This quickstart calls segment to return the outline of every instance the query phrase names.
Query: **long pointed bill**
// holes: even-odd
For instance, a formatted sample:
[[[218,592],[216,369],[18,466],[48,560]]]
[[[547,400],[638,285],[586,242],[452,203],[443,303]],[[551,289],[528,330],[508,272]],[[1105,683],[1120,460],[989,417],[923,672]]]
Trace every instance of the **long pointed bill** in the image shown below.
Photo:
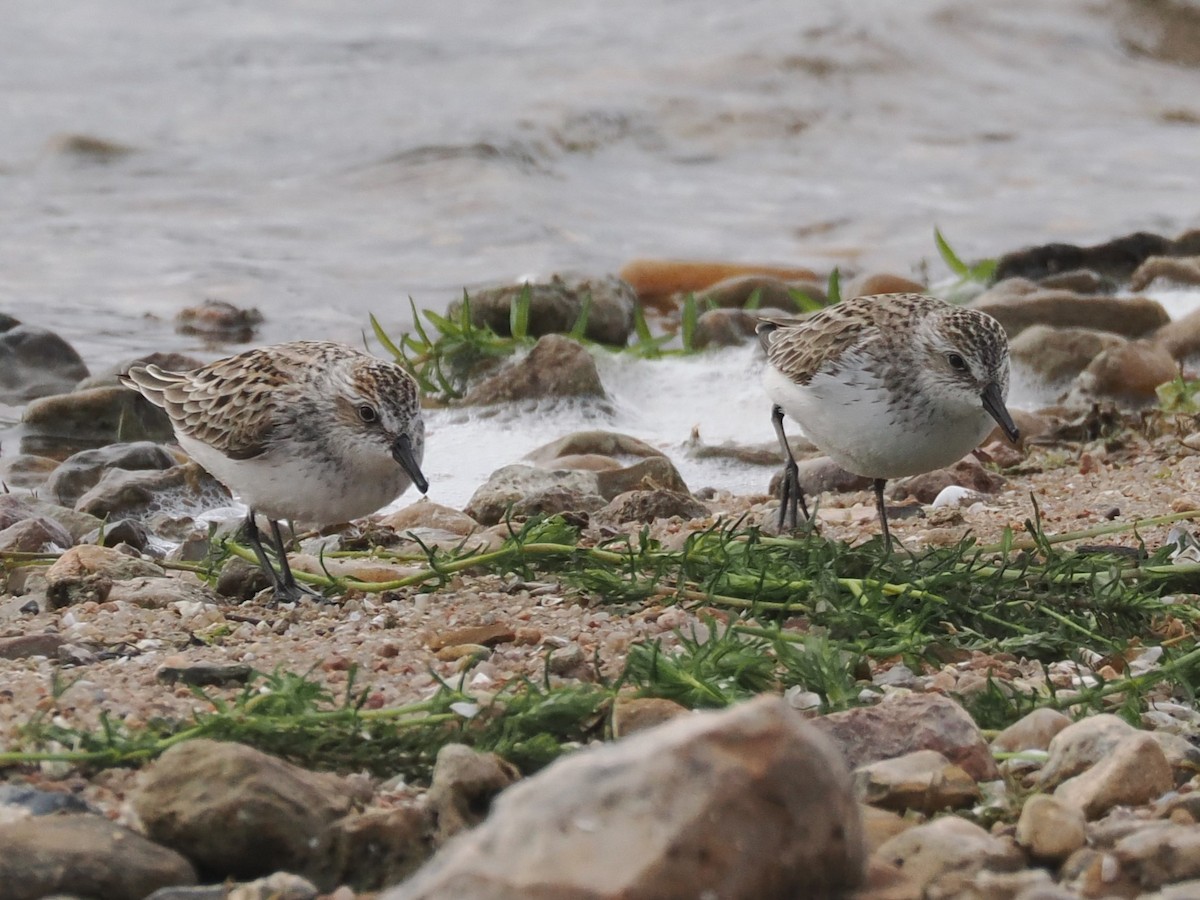
[[[999,385],[993,382],[988,384],[982,394],[982,405],[985,410],[998,424],[1010,442],[1015,443],[1020,439],[1020,433],[1006,407]]]
[[[406,435],[399,435],[392,446],[392,456],[410,478],[412,482],[422,494],[427,493],[429,485],[421,470],[413,450],[410,438]]]

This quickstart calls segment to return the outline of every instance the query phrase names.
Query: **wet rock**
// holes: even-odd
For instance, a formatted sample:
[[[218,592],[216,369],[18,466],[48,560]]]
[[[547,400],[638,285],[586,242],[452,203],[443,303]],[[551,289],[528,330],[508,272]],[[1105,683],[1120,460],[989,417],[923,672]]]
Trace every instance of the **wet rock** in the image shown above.
[[[609,457],[630,457],[645,458],[666,456],[662,451],[647,443],[629,435],[600,430],[574,432],[529,452],[524,458],[537,465],[552,468],[561,457],[595,455]]]
[[[1111,851],[1123,869],[1142,889],[1155,889],[1171,883],[1200,877],[1200,829],[1194,825],[1171,825],[1166,828],[1136,831],[1115,844]]]
[[[57,522],[45,517],[33,517],[10,526],[0,531],[0,551],[36,553],[65,549],[71,546],[74,542],[70,534]]]
[[[1080,294],[1114,294],[1119,286],[1114,278],[1104,276],[1090,269],[1076,269],[1041,278],[1038,283],[1042,288],[1069,291]]]
[[[849,286],[844,296],[850,298],[895,293],[927,293],[928,289],[925,285],[904,277],[886,273],[874,273],[853,281]]]
[[[1041,708],[1027,714],[1001,731],[991,743],[991,747],[994,752],[1017,752],[1034,749],[1045,750],[1056,735],[1072,724],[1072,720],[1061,712],[1047,708]]]
[[[667,490],[635,490],[622,493],[592,515],[593,524],[614,526],[631,522],[650,523],[656,520],[677,517],[687,520],[709,516],[708,508],[688,494]]]
[[[58,466],[59,461],[50,457],[28,454],[18,454],[0,460],[0,481],[12,488],[36,489],[41,487]]]
[[[820,281],[816,272],[805,268],[703,261],[637,259],[629,262],[620,271],[619,276],[632,287],[641,304],[662,309],[669,309],[676,294],[701,291],[729,278],[748,275],[767,275],[786,281]]]
[[[613,736],[618,738],[655,727],[668,721],[691,713],[688,708],[666,698],[637,697],[619,696],[614,703],[612,718]]]
[[[395,808],[356,813],[339,820],[331,828],[331,848],[327,875],[319,876],[322,882],[348,885],[358,891],[371,891],[399,883],[418,869],[434,852],[431,817],[425,807],[403,806]],[[336,891],[329,900],[335,900],[338,896]]]
[[[1146,732],[1135,732],[1120,740],[1106,757],[1092,767],[1060,784],[1055,790],[1054,796],[1065,804],[1079,808],[1088,819],[1097,818],[1118,804],[1134,806],[1147,803],[1173,788],[1174,780],[1170,766],[1158,742]]]
[[[70,391],[78,381],[88,375],[88,370],[79,354],[65,341],[55,333],[35,326],[18,324],[15,320],[5,316],[5,321],[0,322],[0,403],[17,405],[33,399]]]
[[[594,359],[582,345],[562,335],[552,334],[540,338],[529,354],[480,382],[470,389],[462,401],[463,405],[489,405],[524,400],[536,400],[550,398],[602,398],[606,396]]]
[[[968,806],[979,798],[980,792],[974,780],[964,770],[948,761],[942,754],[932,750],[920,750],[856,768],[853,775],[858,796],[861,801],[881,808],[899,811],[916,810],[927,813]]]
[[[1200,309],[1162,326],[1153,336],[1154,342],[1164,349],[1176,360],[1182,360],[1200,354]]]
[[[599,508],[607,502],[599,494],[595,473],[564,470],[548,470],[521,464],[514,464],[495,470],[484,485],[477,489],[463,511],[484,526],[493,525],[503,521],[510,507],[520,504],[527,509],[538,502],[539,497],[545,498],[546,511],[591,511]]]
[[[891,863],[904,873],[913,892],[902,896],[925,897],[924,889],[948,873],[958,873],[972,876],[981,870],[1014,870],[1022,865],[1021,855],[1013,846],[990,834],[978,825],[956,816],[946,816],[904,831],[880,846],[873,859]]]
[[[1086,820],[1080,811],[1050,795],[1037,794],[1030,797],[1023,806],[1016,828],[1016,841],[1039,861],[1057,863],[1062,861],[1086,843]]]
[[[895,694],[875,706],[858,708],[811,719],[812,724],[831,738],[841,751],[847,764],[854,768],[922,749],[936,750],[963,769],[976,781],[994,780],[999,774],[986,742],[969,714],[950,698],[934,694]]]
[[[539,897],[619,898],[693,898],[709,892],[728,900],[830,895],[860,882],[865,867],[861,825],[845,770],[835,751],[779,698],[762,698],[729,710],[684,717],[615,743],[578,751],[500,794],[487,821],[448,844],[408,882],[383,896],[387,900],[456,897],[522,898]]]
[[[221,877],[251,878],[281,870],[307,875],[322,864],[328,826],[349,812],[352,799],[343,781],[335,776],[307,771],[244,745],[199,739],[175,745],[148,767],[131,801],[151,838],[184,854],[203,870]]]
[[[22,420],[25,426],[21,446],[23,452],[58,456],[65,449],[69,452],[124,441],[164,441],[172,439],[173,433],[165,413],[134,392],[123,387],[101,387],[44,397],[33,401],[25,409]]]
[[[40,633],[38,634],[26,634],[0,638],[0,659],[21,659],[33,656],[44,656],[50,658],[55,658],[60,647],[66,643],[66,639],[55,633]]]
[[[122,469],[109,469],[103,473],[98,483],[77,500],[76,509],[101,518],[133,517],[140,518],[165,509],[192,509],[199,510],[227,504],[230,498],[228,490],[196,463],[191,462],[162,470],[129,471]]]
[[[1006,482],[1003,476],[988,470],[973,456],[967,456],[950,467],[898,480],[891,485],[888,491],[889,496],[898,500],[913,498],[924,504],[931,504],[948,486],[958,486],[979,494],[993,494],[1002,489]]]
[[[41,816],[59,813],[86,813],[91,811],[86,801],[77,795],[64,790],[43,790],[24,785],[0,784],[0,806],[18,807],[27,811],[33,816]]]
[[[80,542],[100,544],[107,547],[113,547],[123,544],[140,552],[146,551],[150,543],[150,534],[142,524],[132,519],[119,519],[84,535]]]
[[[1086,770],[1107,757],[1122,739],[1135,733],[1135,729],[1124,720],[1112,714],[1099,714],[1082,719],[1063,728],[1048,744],[1049,756],[1039,776],[1039,788],[1044,791],[1052,789],[1066,780]]]
[[[467,514],[423,498],[402,509],[382,517],[379,523],[400,533],[414,529],[433,529],[465,536],[479,530],[480,524]]]
[[[616,277],[587,278],[571,275],[554,275],[548,283],[512,285],[480,290],[470,296],[471,318],[476,325],[487,326],[500,335],[511,335],[511,309],[527,288],[530,292],[528,333],[534,337],[570,333],[577,324],[586,302],[589,306],[584,337],[602,343],[624,347],[633,329],[636,294],[630,285]],[[452,303],[446,314],[452,317],[457,314],[460,304]]]
[[[723,310],[753,312],[744,308],[753,300],[757,300],[756,309],[772,309],[794,313],[799,310],[793,292],[800,291],[810,296],[816,284],[810,280],[790,281],[768,275],[740,275],[724,279],[695,294],[698,305],[703,309],[712,306]],[[826,300],[825,292],[820,289],[818,302],[824,304]]]
[[[94,545],[78,545],[68,550],[46,570],[46,598],[53,609],[89,600],[105,601],[116,582],[139,578],[162,578],[166,573],[152,563],[123,554],[116,550]]]
[[[1067,327],[1057,328],[1044,325],[1034,325],[1022,331],[1010,344],[1011,359],[1033,372],[1046,382],[1052,383],[1073,378],[1083,371],[1093,359],[1103,351],[1126,342],[1126,338],[1111,333],[1088,328]]]
[[[226,301],[207,299],[199,306],[183,308],[176,316],[176,329],[180,334],[199,335],[216,340],[245,342],[253,338],[257,326],[263,322],[263,316],[257,308],[241,309]]]
[[[739,309],[725,309],[719,308],[705,311],[697,318],[693,344],[696,349],[738,346],[750,342],[755,336],[755,330],[760,321],[758,312]]]
[[[1137,232],[1096,245],[1083,247],[1064,243],[1054,243],[1024,249],[1006,254],[998,260],[994,276],[996,282],[1011,277],[1022,277],[1037,280],[1056,274],[1078,269],[1088,269],[1119,281],[1128,280],[1137,268],[1150,257],[1169,253],[1173,246],[1171,241],[1162,236],[1144,232]]]
[[[494,798],[503,790],[516,782],[520,777],[519,771],[510,763],[493,753],[481,753],[461,744],[448,744],[439,749],[426,799],[436,823],[435,843],[439,847],[455,834],[477,825],[484,820]]]
[[[1011,341],[1026,329],[1035,325],[1087,328],[1135,338],[1149,334],[1167,323],[1170,317],[1157,301],[1141,297],[1124,298],[1080,295],[1062,291],[1035,291],[1025,294],[993,289],[975,299],[970,305],[993,316],[1002,324]]]
[[[1099,354],[1076,379],[1067,403],[1099,399],[1109,399],[1125,405],[1140,406],[1157,402],[1156,387],[1175,378],[1178,373],[1178,366],[1175,360],[1163,346],[1147,341],[1134,341],[1108,349]]]
[[[155,673],[156,680],[169,684],[180,683],[198,686],[214,685],[243,684],[248,682],[253,672],[252,667],[246,664],[228,664],[201,662],[185,666],[162,665]]]
[[[196,874],[186,858],[98,815],[74,813],[31,818],[0,825],[0,885],[4,886],[4,900],[36,900],[56,894],[70,894],[85,897],[102,897],[106,900],[141,900],[154,891],[165,886],[196,884]]]
[[[1132,275],[1130,279],[1130,290],[1141,291],[1146,289],[1157,279],[1176,285],[1200,285],[1200,257],[1169,257],[1155,256],[1145,260]]]
[[[632,465],[614,470],[601,470],[596,473],[596,482],[598,493],[610,501],[619,495],[632,491],[664,490],[690,496],[688,487],[673,464],[666,457],[656,456],[644,459]]]
[[[179,461],[160,444],[143,441],[139,442],[113,444],[100,448],[78,452],[64,460],[46,483],[45,492],[57,502],[72,508],[80,497],[99,482],[104,472],[110,469],[133,470],[163,470],[176,466]]]

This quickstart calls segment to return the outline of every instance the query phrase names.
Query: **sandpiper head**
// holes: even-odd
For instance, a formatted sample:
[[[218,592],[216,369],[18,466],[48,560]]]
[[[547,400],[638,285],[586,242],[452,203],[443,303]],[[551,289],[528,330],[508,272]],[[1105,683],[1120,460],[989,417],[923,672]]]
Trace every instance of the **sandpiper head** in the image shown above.
[[[1010,441],[1019,440],[1019,432],[1005,405],[1008,393],[1010,364],[1006,334],[997,320],[983,312],[960,307],[947,307],[932,312],[918,328],[916,337],[926,363],[920,370],[924,389],[939,396],[942,402],[966,409],[983,410],[997,423]]]
[[[359,442],[365,442],[372,456],[387,456],[397,464],[422,493],[426,493],[429,485],[421,470],[424,448],[424,426],[416,382],[401,368],[387,361],[365,356],[351,360],[334,384],[336,419],[340,425],[354,432]]]

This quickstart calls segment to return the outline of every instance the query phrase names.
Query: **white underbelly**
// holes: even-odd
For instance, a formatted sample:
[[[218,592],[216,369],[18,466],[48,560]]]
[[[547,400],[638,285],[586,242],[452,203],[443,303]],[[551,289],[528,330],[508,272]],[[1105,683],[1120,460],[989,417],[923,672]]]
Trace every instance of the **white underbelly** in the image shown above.
[[[951,465],[980,444],[994,424],[983,408],[939,415],[927,409],[902,410],[891,403],[891,394],[877,381],[863,377],[857,384],[820,376],[805,386],[797,385],[770,365],[764,370],[764,387],[774,403],[799,424],[806,436],[845,470],[870,478],[892,478],[914,475]]]

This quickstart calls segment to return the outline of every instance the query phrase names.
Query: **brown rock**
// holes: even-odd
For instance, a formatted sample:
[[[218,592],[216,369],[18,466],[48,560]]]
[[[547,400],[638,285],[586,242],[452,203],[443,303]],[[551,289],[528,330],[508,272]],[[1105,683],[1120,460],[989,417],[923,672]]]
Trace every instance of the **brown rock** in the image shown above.
[[[1107,757],[1121,740],[1134,733],[1135,729],[1120,717],[1110,714],[1100,714],[1087,717],[1064,727],[1052,738],[1048,746],[1049,756],[1039,775],[1039,789],[1050,790],[1067,779],[1084,771]]]
[[[985,469],[974,456],[968,456],[949,467],[899,480],[890,487],[889,494],[894,499],[914,498],[924,504],[929,504],[948,486],[957,485],[982,494],[991,494],[1000,491],[1006,482],[1003,476]]]
[[[664,490],[690,496],[688,488],[675,466],[666,457],[650,457],[628,466],[613,470],[604,470],[597,472],[596,481],[599,494],[609,500],[615,499],[618,495],[633,491],[643,491]]]
[[[846,298],[895,293],[924,293],[928,290],[926,286],[907,278],[886,273],[875,273],[854,281],[845,294]]]
[[[226,340],[243,342],[251,340],[257,327],[264,320],[261,313],[257,308],[242,309],[227,301],[207,299],[198,306],[183,308],[176,316],[176,330],[183,334],[191,334]]]
[[[1127,338],[1114,334],[1089,328],[1034,325],[1022,331],[1010,344],[1011,359],[1035,373],[1044,381],[1052,383],[1073,378],[1083,371],[1093,359],[1103,351],[1127,342]]]
[[[426,799],[436,826],[434,844],[440,846],[455,834],[477,825],[485,818],[492,800],[502,791],[517,781],[521,775],[514,766],[495,754],[478,752],[462,744],[448,744],[439,749]]]
[[[508,366],[472,387],[462,401],[464,405],[487,405],[524,400],[551,398],[602,398],[606,396],[594,359],[584,347],[567,337],[556,334],[549,334],[541,338],[526,357]]]
[[[1193,285],[1200,284],[1200,257],[1175,257],[1155,256],[1147,259],[1140,265],[1130,278],[1130,290],[1143,291],[1157,279],[1180,285]]]
[[[1078,377],[1072,391],[1086,398],[1112,399],[1120,403],[1137,406],[1157,402],[1156,387],[1172,380],[1178,375],[1178,364],[1164,346],[1147,341],[1135,341],[1108,349],[1099,354]]]
[[[1182,360],[1200,353],[1200,311],[1199,309],[1161,327],[1153,336],[1154,342],[1164,349],[1176,360]]]
[[[35,634],[16,635],[0,638],[0,659],[20,659],[32,656],[43,656],[55,659],[59,648],[66,643],[66,639],[55,633],[39,633]]]
[[[206,871],[247,879],[281,870],[304,874],[325,868],[329,825],[348,813],[353,799],[342,780],[332,775],[310,772],[240,744],[198,739],[175,745],[147,768],[132,800],[151,840],[180,851]]]
[[[739,346],[748,342],[754,338],[760,320],[757,312],[740,309],[732,309],[718,308],[705,311],[697,319],[693,342],[694,348],[724,347]]]
[[[42,453],[41,447],[72,447],[78,449],[123,441],[153,440],[170,440],[174,435],[165,413],[134,392],[119,386],[88,389],[44,397],[33,401],[26,407],[22,418],[25,428],[22,440],[23,452]]]
[[[154,564],[122,553],[114,549],[86,544],[71,548],[50,566],[45,573],[47,585],[47,599],[53,609],[89,599],[103,600],[107,598],[114,582],[143,577],[163,577],[166,573]]]
[[[589,278],[566,274],[556,274],[547,282],[511,285],[476,290],[470,299],[472,320],[476,325],[489,327],[498,334],[510,335],[513,304],[528,290],[529,298],[528,335],[536,337],[556,333],[563,334],[571,332],[579,320],[586,302],[588,307],[584,336],[593,341],[623,347],[633,330],[636,295],[630,285],[615,277]],[[451,303],[446,314],[452,318],[459,314],[460,303]]]
[[[30,497],[22,497],[15,494],[0,493],[0,528],[4,528],[33,517],[42,516],[53,520],[64,527],[71,536],[75,543],[102,524],[101,520],[93,516]]]
[[[464,512],[432,502],[426,498],[422,498],[406,507],[382,517],[379,523],[400,533],[417,528],[434,529],[464,536],[479,530],[480,524]]]
[[[800,487],[806,497],[814,497],[827,491],[836,493],[857,491],[869,489],[872,483],[870,478],[851,473],[840,467],[829,456],[820,456],[798,462],[798,474]],[[772,496],[778,496],[783,475],[782,468],[774,474],[769,482],[768,491]],[[776,456],[781,458],[781,454],[777,449]]]
[[[600,430],[574,432],[527,453],[525,459],[541,467],[554,468],[560,458],[569,456],[594,455],[609,457],[620,457],[625,456],[641,458],[666,456],[661,450],[639,439],[625,434]]]
[[[101,518],[112,518],[143,514],[156,507],[176,505],[180,506],[203,507],[227,503],[230,496],[229,490],[196,463],[191,462],[163,470],[143,470],[129,471],[117,468],[106,469],[97,484],[81,496],[76,503],[76,509]]]
[[[496,623],[455,628],[437,633],[426,642],[426,646],[435,651],[448,646],[463,644],[474,644],[490,647],[503,643],[513,642],[516,634],[510,624]]]
[[[919,750],[910,753],[858,767],[853,773],[857,794],[862,802],[886,809],[899,811],[916,810],[927,813],[967,806],[980,798],[980,791],[974,780],[961,768],[949,762],[942,754],[932,750]]]
[[[318,879],[325,883],[348,885],[357,891],[372,891],[401,882],[419,868],[433,852],[431,815],[424,807],[403,806],[396,808],[371,810],[350,815],[335,822],[331,828],[332,842],[327,873],[322,873]],[[269,895],[263,900],[286,900],[276,895]],[[336,900],[340,895],[335,891],[328,900]]]
[[[614,704],[612,715],[613,737],[618,738],[638,732],[647,730],[670,720],[691,713],[688,708],[668,699],[660,698],[619,696]]]
[[[1033,325],[1088,328],[1130,337],[1140,337],[1156,330],[1169,321],[1169,316],[1157,301],[1142,297],[1124,298],[1101,296],[1084,296],[1062,291],[1036,291],[1025,295],[1006,292],[989,291],[975,299],[970,305],[993,316],[1002,324],[1011,340]]]
[[[741,275],[724,279],[695,294],[702,309],[710,305],[727,310],[743,310],[750,301],[757,298],[757,309],[771,308],[795,313],[797,306],[792,293],[798,290],[810,295],[814,283],[804,280],[788,280],[768,275]],[[823,288],[818,294],[820,304],[827,302]]]
[[[504,520],[511,510],[513,514],[530,514],[537,511],[549,513],[566,512],[590,512],[605,505],[606,499],[600,495],[597,480],[598,473],[566,470],[550,470],[522,464],[516,464],[503,467],[493,472],[486,483],[476,490],[463,511],[484,526],[494,525]]]
[[[1113,278],[1101,275],[1091,269],[1074,269],[1041,278],[1038,283],[1042,288],[1049,289],[1067,290],[1080,294],[1115,294],[1117,289],[1117,282]]]
[[[89,814],[44,815],[0,825],[0,879],[4,900],[38,900],[55,895],[76,895],[84,897],[102,897],[106,900],[141,900],[160,888],[196,884],[196,873],[184,857],[100,816]]]
[[[862,707],[811,719],[812,724],[831,738],[841,751],[847,764],[855,768],[877,761],[924,749],[936,750],[963,769],[976,781],[994,780],[999,774],[986,742],[969,714],[950,698],[935,694],[897,694],[872,707]]]
[[[1169,764],[1158,742],[1146,732],[1135,732],[1119,741],[1108,756],[1092,767],[1060,784],[1053,795],[1065,804],[1079,808],[1088,819],[1095,819],[1117,805],[1138,805],[1150,802],[1174,787],[1173,775]]]
[[[665,309],[670,307],[672,297],[676,294],[701,291],[725,279],[741,275],[770,275],[787,281],[802,280],[818,280],[817,274],[810,269],[723,262],[637,259],[627,263],[620,271],[620,277],[632,286],[642,304]]]
[[[1040,708],[1027,714],[1001,731],[991,743],[991,747],[994,752],[1017,752],[1034,749],[1045,750],[1056,735],[1072,724],[1072,720],[1061,712],[1047,708]]]
[[[1170,883],[1200,878],[1200,829],[1193,825],[1171,825],[1165,828],[1137,831],[1115,843],[1112,851],[1124,871],[1130,875],[1141,888],[1153,890]],[[1178,894],[1182,898],[1188,894]]]
[[[1037,794],[1030,797],[1024,804],[1016,828],[1016,841],[1038,860],[1055,863],[1061,862],[1086,843],[1086,821],[1080,811],[1050,795]]]
[[[1020,855],[1011,846],[975,824],[956,816],[945,816],[902,832],[879,847],[874,858],[898,867],[916,888],[916,893],[908,896],[925,897],[924,888],[948,873],[956,872],[971,875],[983,869],[1014,869],[1022,865]]]
[[[683,717],[612,744],[579,750],[502,793],[485,822],[446,845],[414,878],[384,895],[384,900],[485,897],[495,900],[561,897],[594,900],[691,900],[708,892],[725,900],[776,900],[833,895],[860,882],[865,868],[860,819],[847,774],[834,749],[779,698],[765,697],[724,711]]]
[[[0,551],[13,552],[38,553],[55,549],[65,549],[71,546],[74,542],[70,534],[58,523],[51,519],[38,516],[19,522],[0,531]]]
[[[0,460],[0,481],[10,487],[32,489],[41,487],[58,466],[59,461],[50,457],[31,454],[17,454]]]

